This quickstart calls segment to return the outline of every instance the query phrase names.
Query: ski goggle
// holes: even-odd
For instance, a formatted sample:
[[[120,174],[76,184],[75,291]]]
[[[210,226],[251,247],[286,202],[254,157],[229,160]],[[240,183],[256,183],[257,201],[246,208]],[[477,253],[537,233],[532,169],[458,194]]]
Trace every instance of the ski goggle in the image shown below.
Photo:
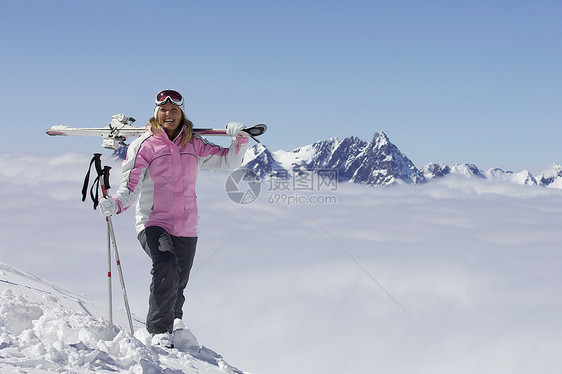
[[[155,102],[156,106],[160,106],[167,102],[168,101],[173,104],[178,106],[182,106],[184,101],[182,96],[179,92],[172,90],[163,90],[156,95],[156,99]]]

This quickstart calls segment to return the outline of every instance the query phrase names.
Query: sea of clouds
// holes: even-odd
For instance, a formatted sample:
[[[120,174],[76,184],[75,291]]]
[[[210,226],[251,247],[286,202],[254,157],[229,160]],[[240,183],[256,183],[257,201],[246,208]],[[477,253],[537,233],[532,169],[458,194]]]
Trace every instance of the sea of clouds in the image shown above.
[[[562,190],[451,177],[421,185],[375,188],[342,183],[335,188],[299,192],[290,186],[281,192],[264,181],[257,201],[243,205],[233,203],[224,191],[228,172],[200,172],[198,194],[200,219],[198,252],[188,287],[184,320],[202,344],[211,347],[240,369],[254,373],[442,373],[504,372],[517,373],[557,372],[562,364],[558,349],[562,344]],[[107,298],[105,222],[89,201],[81,203],[81,187],[91,154],[40,155],[36,154],[0,154],[0,261],[102,302]],[[150,261],[137,242],[132,209],[113,218],[131,309],[142,320],[147,310]],[[119,184],[119,163],[106,154],[101,159],[112,166],[112,192]],[[310,196],[323,197],[324,204],[312,203]],[[290,204],[290,196],[306,196],[297,203]],[[121,293],[116,284],[114,294]]]

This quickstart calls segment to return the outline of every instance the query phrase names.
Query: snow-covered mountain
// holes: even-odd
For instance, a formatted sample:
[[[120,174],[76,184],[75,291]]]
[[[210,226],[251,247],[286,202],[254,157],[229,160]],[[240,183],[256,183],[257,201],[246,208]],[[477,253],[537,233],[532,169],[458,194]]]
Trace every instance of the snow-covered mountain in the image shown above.
[[[544,170],[537,179],[527,170],[516,172],[495,168],[484,171],[479,169],[476,165],[468,163],[449,166],[441,163],[431,163],[418,169],[407,156],[392,143],[384,132],[377,132],[371,141],[367,142],[356,137],[351,137],[340,140],[334,137],[289,151],[280,150],[272,152],[260,144],[250,148],[247,152],[243,166],[252,171],[259,177],[289,178],[296,173],[325,171],[330,170],[336,173],[339,182],[343,181],[375,186],[386,186],[394,184],[420,184],[436,178],[448,176],[457,176],[501,181],[524,185],[538,185],[562,189],[562,166],[554,164]]]
[[[278,162],[270,151],[266,147],[261,144],[256,144],[256,145],[248,149],[244,158],[249,161],[244,163],[245,168],[252,171],[258,178],[262,179],[268,176],[276,177],[278,172],[280,176],[285,170],[283,166]]]
[[[544,170],[541,174],[538,179],[538,183],[542,185],[557,188],[562,188],[562,166],[557,164],[553,164]]]
[[[485,175],[487,179],[502,180],[523,185],[536,185],[538,184],[536,180],[529,171],[525,170],[519,172],[505,171],[499,168],[492,168],[485,172]]]
[[[155,373],[178,374],[182,373],[239,374],[243,372],[227,364],[220,355],[200,345],[189,329],[181,330],[174,337],[175,349],[164,349],[150,345],[151,336],[144,328],[144,324],[135,318],[135,336],[118,326],[128,326],[124,312],[114,311],[115,337],[110,339],[109,323],[103,316],[107,315],[107,307],[86,297],[64,289],[0,262],[0,355],[0,373],[27,372],[31,373],[54,372],[79,373]]]
[[[337,174],[338,181],[347,181],[360,184],[385,186],[397,183],[406,183],[410,184],[421,183],[425,181],[424,175],[414,165],[388,138],[383,132],[376,133],[371,141],[367,142],[355,137],[351,137],[340,140],[336,138],[332,138],[301,147],[291,151],[277,151],[272,153],[266,148],[260,145],[252,147],[248,152],[243,166],[251,170],[261,177],[266,175],[275,177],[286,176],[301,172],[316,172],[322,170],[329,170]]]
[[[440,164],[432,164],[427,165],[422,168],[425,178],[429,180],[436,178],[440,178],[448,175],[455,176],[461,176],[465,178],[476,178],[514,183],[521,185],[539,185],[552,188],[562,188],[562,166],[555,164],[550,166],[542,172],[539,178],[535,178],[529,171],[523,170],[518,172],[506,171],[500,168],[492,168],[486,171],[480,170],[475,164],[458,164],[451,166]]]

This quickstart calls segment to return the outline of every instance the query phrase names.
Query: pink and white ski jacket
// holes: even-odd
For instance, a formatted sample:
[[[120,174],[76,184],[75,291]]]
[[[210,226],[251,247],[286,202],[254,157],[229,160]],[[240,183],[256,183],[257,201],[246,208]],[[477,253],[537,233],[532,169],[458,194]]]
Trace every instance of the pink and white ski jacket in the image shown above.
[[[122,181],[114,197],[119,207],[118,213],[123,212],[138,199],[136,210],[136,230],[138,234],[148,226],[160,226],[167,230],[171,235],[178,236],[193,237],[197,236],[197,221],[196,182],[199,168],[218,169],[230,169],[238,167],[241,163],[247,146],[248,139],[244,137],[234,138],[230,147],[226,148],[215,145],[195,134],[188,144],[182,146],[180,136],[171,142],[164,130],[156,135],[149,130],[130,144],[127,154],[127,158],[122,165]]]

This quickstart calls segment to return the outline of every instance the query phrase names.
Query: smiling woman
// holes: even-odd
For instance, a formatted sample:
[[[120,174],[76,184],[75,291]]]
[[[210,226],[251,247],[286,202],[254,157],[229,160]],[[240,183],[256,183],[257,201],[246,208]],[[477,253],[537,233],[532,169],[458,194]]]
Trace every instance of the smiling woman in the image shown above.
[[[154,117],[150,119],[150,129],[131,143],[127,151],[127,157],[122,166],[122,182],[114,198],[108,197],[100,201],[100,211],[105,217],[124,212],[130,206],[138,201],[136,212],[136,229],[141,245],[152,261],[152,283],[150,287],[149,308],[146,327],[153,336],[153,344],[173,348],[173,337],[172,332],[182,328],[184,296],[195,254],[198,236],[197,231],[197,202],[195,188],[199,169],[230,169],[238,167],[241,163],[247,146],[248,138],[236,135],[244,126],[236,122],[229,122],[226,127],[226,134],[232,137],[232,144],[228,149],[213,144],[193,133],[193,123],[186,118],[183,96],[178,92],[173,90],[163,90],[156,95]]]

